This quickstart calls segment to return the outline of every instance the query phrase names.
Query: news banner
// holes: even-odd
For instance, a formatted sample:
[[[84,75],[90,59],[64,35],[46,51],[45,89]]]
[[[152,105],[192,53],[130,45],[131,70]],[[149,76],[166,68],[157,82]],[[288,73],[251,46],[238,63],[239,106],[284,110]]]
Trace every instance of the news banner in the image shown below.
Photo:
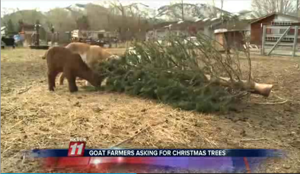
[[[240,169],[244,169],[248,171],[253,170],[266,159],[269,158],[283,157],[284,153],[280,150],[272,149],[125,149],[121,148],[99,149],[86,149],[86,141],[77,141],[73,139],[69,144],[69,149],[35,149],[30,152],[30,156],[35,158],[50,159],[47,164],[54,167],[58,165],[57,160],[55,162],[55,166],[54,165],[53,159],[57,159],[61,161],[60,167],[67,167],[97,165],[101,166],[107,163],[114,164],[139,164],[163,166],[178,168],[205,170],[230,171]]]

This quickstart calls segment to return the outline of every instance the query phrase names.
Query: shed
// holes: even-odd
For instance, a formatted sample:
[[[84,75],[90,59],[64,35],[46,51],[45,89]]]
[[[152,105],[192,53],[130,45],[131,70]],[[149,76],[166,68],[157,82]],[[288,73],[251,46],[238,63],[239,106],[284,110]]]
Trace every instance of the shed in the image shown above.
[[[217,44],[217,49],[222,50],[228,50],[228,51],[233,48],[235,48],[239,50],[242,50],[245,43],[245,41],[244,37],[246,33],[249,30],[243,29],[218,29],[214,31],[215,35],[215,38],[218,43],[220,43],[221,44]],[[223,47],[221,46],[222,44],[223,46]]]
[[[261,45],[262,41],[263,27],[263,25],[271,25],[274,23],[281,23],[283,26],[284,24],[285,23],[289,23],[287,24],[291,25],[294,23],[298,23],[300,22],[300,18],[298,17],[293,16],[284,14],[277,13],[273,13],[260,18],[259,18],[255,20],[251,23],[251,38],[250,40],[251,44]],[[285,31],[282,31],[278,30],[279,33],[283,33]],[[269,32],[271,31],[266,31]]]
[[[156,24],[151,27],[151,29],[146,32],[146,40],[163,40],[168,36],[169,30],[170,29],[172,25],[176,24],[178,22],[162,22],[157,24]]]
[[[173,32],[177,33],[178,34],[189,34],[194,35],[196,32],[195,26],[194,28],[192,25],[194,22],[190,21],[181,21],[177,22],[176,24],[174,24],[170,27],[170,31]]]
[[[32,45],[33,39],[32,37],[35,32],[36,32],[35,30],[35,26],[32,24],[26,24],[22,22],[20,22],[20,31],[19,33],[23,39],[24,40],[23,45],[26,46]]]
[[[75,30],[71,31],[71,37],[73,38],[84,39],[93,38],[91,39],[96,40],[104,38],[116,37],[117,36],[115,32],[113,32],[102,30],[97,31],[85,30]]]

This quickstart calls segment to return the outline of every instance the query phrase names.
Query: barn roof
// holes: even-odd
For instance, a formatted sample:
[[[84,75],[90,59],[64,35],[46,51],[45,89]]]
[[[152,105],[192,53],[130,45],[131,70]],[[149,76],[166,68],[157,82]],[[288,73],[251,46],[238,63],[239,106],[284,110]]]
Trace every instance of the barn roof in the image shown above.
[[[212,26],[219,25],[222,20],[222,18],[206,18],[204,19],[198,19],[193,23],[191,24],[192,26],[197,28],[198,29],[203,29],[204,27],[214,25]]]
[[[251,23],[254,20],[244,19],[246,20],[231,21],[225,22],[217,27],[218,29],[225,28],[228,30],[236,31],[241,30],[247,30],[247,28]]]
[[[163,23],[159,23],[153,26],[150,30],[156,29],[160,29],[169,25],[172,25],[178,23],[176,22],[161,22]]]
[[[171,30],[183,30],[188,29],[186,28],[190,26],[195,22],[189,21],[181,21],[176,24],[173,24],[171,28]]]
[[[225,29],[218,29],[214,30],[215,35],[216,34],[223,33],[238,32],[249,31],[245,29],[227,29],[223,28]]]
[[[268,18],[272,16],[279,15],[287,17],[296,19],[296,20],[300,21],[300,18],[295,16],[285,14],[279,13],[275,13],[277,12],[273,13],[272,13],[265,16],[259,18],[251,22],[252,23],[250,24],[255,23],[264,19]]]

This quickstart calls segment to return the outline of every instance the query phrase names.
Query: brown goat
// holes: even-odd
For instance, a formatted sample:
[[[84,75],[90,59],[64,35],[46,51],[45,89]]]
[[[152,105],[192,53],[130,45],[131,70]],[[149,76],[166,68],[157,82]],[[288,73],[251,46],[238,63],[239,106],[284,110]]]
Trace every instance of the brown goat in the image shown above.
[[[54,91],[55,84],[55,80],[57,75],[62,72],[67,79],[69,83],[69,90],[70,92],[74,92],[78,91],[78,89],[76,85],[76,77],[78,77],[86,80],[94,86],[98,88],[101,84],[102,78],[98,75],[93,72],[83,61],[80,55],[78,54],[72,53],[71,51],[64,47],[52,47],[47,51],[46,55],[48,70],[48,81],[49,89],[50,91]]]
[[[99,46],[86,44],[86,43],[73,42],[65,46],[65,47],[71,51],[73,53],[75,53],[80,54],[80,55],[82,59],[86,64],[89,68],[94,69],[93,66],[97,64],[107,60],[111,58],[116,58],[115,56],[106,50]],[[62,86],[65,76],[64,78],[64,74],[62,74],[60,78],[60,83]]]

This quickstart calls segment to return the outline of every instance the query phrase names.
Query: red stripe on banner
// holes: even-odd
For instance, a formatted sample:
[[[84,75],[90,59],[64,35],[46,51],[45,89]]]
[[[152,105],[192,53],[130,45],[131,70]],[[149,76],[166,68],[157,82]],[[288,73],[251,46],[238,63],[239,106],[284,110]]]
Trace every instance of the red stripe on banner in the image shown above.
[[[89,165],[89,163],[90,157],[61,157],[63,158],[59,158],[58,164],[57,166],[58,168],[67,167],[72,167],[77,166],[75,167],[81,166],[85,166]]]
[[[246,157],[242,158],[244,159],[245,164],[247,172],[247,173],[251,173],[250,167],[248,161]]]
[[[45,169],[51,169],[62,170],[66,169],[77,170],[93,173],[106,173],[113,169],[117,168],[118,167],[123,166],[122,168],[128,168],[133,167],[135,172],[135,173],[142,172],[144,171],[140,168],[136,168],[132,166],[145,164],[151,165],[155,160],[150,158],[140,157],[58,157],[60,158],[54,157],[44,158],[44,165]],[[124,164],[128,164],[124,167]]]
[[[60,158],[55,157],[45,158],[45,167],[50,168],[60,168],[71,167],[88,166],[90,161],[90,157],[58,157]]]

